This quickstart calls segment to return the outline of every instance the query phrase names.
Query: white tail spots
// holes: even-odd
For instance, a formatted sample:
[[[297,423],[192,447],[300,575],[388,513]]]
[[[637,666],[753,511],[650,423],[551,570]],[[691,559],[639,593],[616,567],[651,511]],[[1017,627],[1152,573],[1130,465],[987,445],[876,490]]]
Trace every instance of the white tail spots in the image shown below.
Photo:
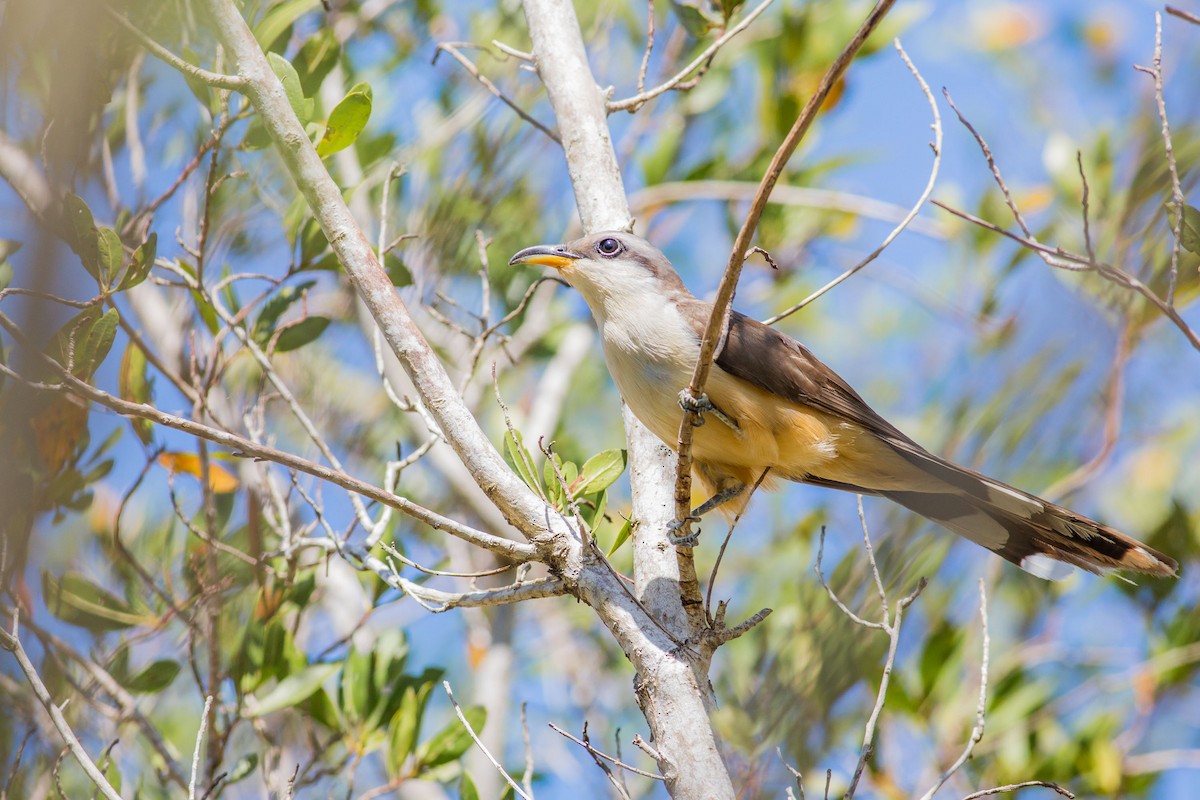
[[[1075,572],[1075,568],[1069,564],[1056,560],[1045,554],[1035,553],[1022,559],[1019,564],[1020,568],[1042,579],[1053,581],[1065,579]]]

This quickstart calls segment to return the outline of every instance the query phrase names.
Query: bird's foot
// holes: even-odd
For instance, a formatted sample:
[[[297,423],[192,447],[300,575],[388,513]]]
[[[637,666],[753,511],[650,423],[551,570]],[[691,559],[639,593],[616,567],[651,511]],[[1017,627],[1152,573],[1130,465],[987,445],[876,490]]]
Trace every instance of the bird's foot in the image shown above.
[[[696,428],[705,423],[704,414],[711,413],[719,420],[737,433],[742,433],[737,422],[723,412],[713,404],[706,394],[701,394],[699,398],[694,398],[686,387],[677,394],[678,403],[683,411],[697,414]]]
[[[693,532],[690,528],[691,524],[701,521],[699,516],[689,516],[682,520],[672,520],[667,525],[667,539],[673,545],[679,547],[694,547],[698,542],[700,534],[699,528]]]

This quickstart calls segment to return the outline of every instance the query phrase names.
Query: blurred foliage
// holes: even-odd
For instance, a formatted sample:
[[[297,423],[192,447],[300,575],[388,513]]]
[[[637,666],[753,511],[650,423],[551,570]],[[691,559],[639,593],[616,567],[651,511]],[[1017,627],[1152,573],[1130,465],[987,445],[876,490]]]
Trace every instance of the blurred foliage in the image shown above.
[[[570,752],[543,724],[590,721],[595,743],[642,729],[625,658],[585,606],[562,600],[431,618],[369,571],[352,572],[328,541],[362,543],[364,522],[341,493],[141,420],[118,419],[47,385],[64,380],[38,353],[115,395],[316,458],[309,421],[350,473],[382,485],[389,466],[400,471],[395,491],[468,524],[501,533],[393,371],[381,382],[371,335],[326,238],[283,170],[264,126],[244,98],[184,77],[148,55],[105,9],[111,7],[168,49],[202,68],[230,72],[208,23],[191,2],[53,0],[0,6],[0,94],[4,139],[45,177],[53,205],[30,210],[6,187],[0,194],[0,290],[0,311],[18,323],[0,335],[0,495],[4,618],[23,605],[21,634],[53,696],[109,776],[129,797],[182,797],[205,696],[217,696],[200,763],[207,797],[345,796],[433,781],[450,797],[500,796],[499,777],[468,767],[471,740],[439,685],[453,680],[473,731],[498,738],[500,759],[517,776],[524,768],[521,715],[484,709],[483,661],[503,648],[514,659],[500,698],[527,701],[539,796],[600,795],[607,785],[584,751]],[[920,794],[963,748],[974,720],[981,656],[975,578],[985,576],[992,620],[987,733],[947,794],[1033,779],[1058,781],[1087,797],[1167,797],[1185,770],[1139,767],[1139,754],[1197,748],[1200,656],[1195,563],[1200,542],[1196,354],[1150,302],[1091,273],[1055,271],[1002,236],[941,216],[933,241],[885,259],[785,327],[826,349],[923,443],[1033,489],[1051,484],[1101,450],[1114,338],[1128,338],[1116,450],[1069,501],[1122,520],[1186,565],[1179,581],[1042,583],[930,532],[912,517],[868,501],[868,517],[889,603],[932,578],[908,617],[863,794],[888,798]],[[528,271],[502,267],[517,248],[562,239],[575,218],[560,149],[501,105],[450,58],[431,63],[436,42],[455,41],[511,100],[553,128],[537,74],[489,43],[530,46],[518,3],[391,3],[248,0],[240,6],[299,117],[468,403],[521,479],[558,511],[581,515],[620,571],[630,573],[628,503],[617,399],[594,347],[565,363],[581,304]],[[1044,152],[1036,171],[1020,162],[1011,183],[1039,241],[1120,267],[1165,297],[1178,227],[1175,303],[1193,324],[1200,279],[1196,193],[1200,124],[1188,103],[1199,38],[1168,42],[1188,68],[1169,73],[1173,143],[1186,204],[1174,205],[1154,97],[1118,77],[1114,27],[1103,8],[1052,21],[1030,5],[984,2],[970,12],[903,4],[871,41],[783,178],[792,186],[869,187],[890,198],[898,167],[928,156],[906,134],[868,81],[913,87],[902,65],[886,76],[889,39],[932,26],[942,59],[961,57],[959,22],[1018,91],[1009,129],[980,129],[1000,153],[1021,148],[1016,128],[1032,128]],[[782,760],[843,788],[853,769],[889,643],[838,611],[812,572],[818,530],[828,529],[823,571],[837,595],[869,620],[881,611],[858,539],[852,499],[806,489],[756,501],[725,555],[714,591],[740,610],[776,609],[767,622],[723,649],[715,664],[716,721],[745,797],[779,797],[792,780]],[[695,86],[609,118],[631,196],[681,184],[695,195],[636,208],[639,229],[667,246],[698,295],[713,284],[753,186],[828,63],[871,3],[779,3],[707,64]],[[758,237],[784,269],[747,275],[742,298],[770,314],[801,298],[877,245],[879,220],[836,204],[787,203],[769,207]],[[9,797],[48,797],[60,748],[10,658],[0,660],[0,773]],[[419,585],[462,590],[494,579],[434,576],[411,565],[468,574],[505,568],[412,521],[367,508],[383,539],[372,552]],[[645,43],[645,6],[613,1],[576,4],[598,81],[633,96]],[[647,86],[670,77],[750,9],[737,0],[659,2]],[[1052,45],[1092,57],[1069,78],[1131,96],[1121,116],[1073,137],[1038,61]],[[1016,225],[979,158],[975,182],[947,157],[938,195],[1008,230]],[[868,147],[827,134],[849,115],[877,133]],[[83,773],[65,761],[56,775],[66,797],[90,796]],[[697,552],[704,579],[718,548],[711,533]],[[631,777],[635,796],[664,796],[659,785]],[[946,120],[947,148],[975,146]],[[916,278],[886,259],[922,267]]]

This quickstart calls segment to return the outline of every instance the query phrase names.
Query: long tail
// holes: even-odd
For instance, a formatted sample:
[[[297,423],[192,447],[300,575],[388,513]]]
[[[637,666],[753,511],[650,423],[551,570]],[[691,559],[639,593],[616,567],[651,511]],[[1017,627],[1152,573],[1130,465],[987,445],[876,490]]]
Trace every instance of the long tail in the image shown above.
[[[1043,499],[937,457],[923,450],[894,448],[918,473],[911,485],[916,488],[864,490],[889,499],[990,550],[1038,577],[1055,581],[1069,575],[1073,566],[1095,573],[1116,569],[1130,570],[1165,577],[1175,576],[1178,562],[1123,533]],[[817,480],[812,481],[860,492],[864,489]]]

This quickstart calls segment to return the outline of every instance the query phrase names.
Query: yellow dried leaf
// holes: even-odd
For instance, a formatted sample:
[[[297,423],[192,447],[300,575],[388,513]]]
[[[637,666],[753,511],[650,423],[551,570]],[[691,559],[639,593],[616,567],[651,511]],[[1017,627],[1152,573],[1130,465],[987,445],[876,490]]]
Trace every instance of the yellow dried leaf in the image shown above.
[[[172,452],[164,452],[158,458],[158,462],[163,466],[173,472],[190,474],[198,478],[202,478],[201,462],[198,456],[192,453]],[[236,476],[209,459],[208,476],[209,488],[214,492],[219,494],[233,492],[238,486],[239,482]]]

